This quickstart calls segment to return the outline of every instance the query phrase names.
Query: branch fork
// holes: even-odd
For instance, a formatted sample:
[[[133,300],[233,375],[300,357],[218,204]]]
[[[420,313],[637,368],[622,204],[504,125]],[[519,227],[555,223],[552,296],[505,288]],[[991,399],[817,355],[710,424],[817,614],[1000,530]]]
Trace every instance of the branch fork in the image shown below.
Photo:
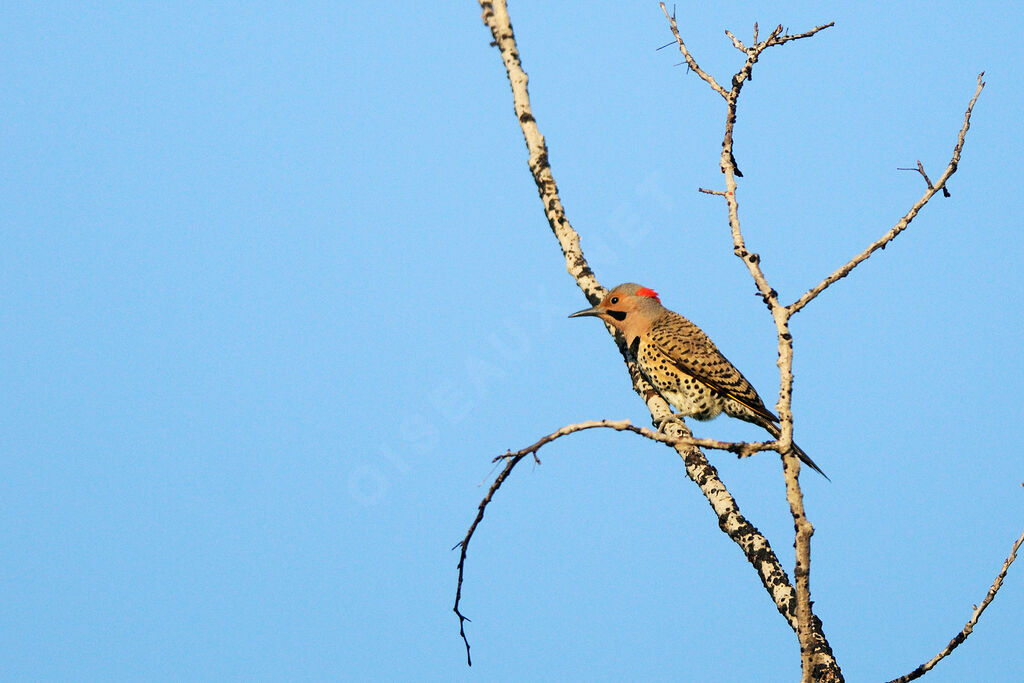
[[[736,443],[694,438],[684,423],[674,422],[662,433],[632,425],[628,420],[596,420],[567,425],[519,451],[509,451],[494,460],[506,463],[478,507],[478,512],[464,539],[454,546],[460,548],[459,573],[454,610],[460,621],[460,634],[465,642],[468,664],[470,647],[463,627],[468,619],[459,610],[467,548],[489,502],[518,462],[530,454],[538,464],[537,450],[558,438],[584,429],[605,428],[632,432],[674,448],[683,459],[688,477],[698,485],[714,512],[721,528],[739,547],[758,574],[780,613],[795,631],[800,644],[803,681],[842,681],[842,675],[810,601],[810,540],[814,529],[806,517],[799,481],[800,461],[790,450],[793,434],[793,417],[791,409],[793,344],[789,319],[825,290],[905,230],[925,203],[944,186],[956,170],[974,106],[984,85],[980,74],[975,94],[968,105],[950,163],[933,185],[919,162],[917,167],[929,188],[889,232],[790,304],[782,304],[760,267],[761,257],[747,249],[740,227],[736,177],[742,177],[732,151],[737,102],[744,83],[751,80],[754,65],[767,48],[810,37],[835,24],[831,22],[791,36],[779,24],[761,41],[756,22],[750,47],[729,31],[725,32],[735,48],[747,55],[742,68],[731,78],[728,90],[699,66],[680,35],[675,16],[669,14],[664,3],[659,3],[687,67],[726,100],[727,110],[720,165],[725,181],[725,190],[698,188],[701,193],[725,198],[735,254],[747,267],[758,291],[773,317],[778,337],[780,386],[777,408],[781,425],[779,438],[774,442]],[[601,286],[582,253],[579,237],[565,214],[549,163],[546,145],[532,114],[527,88],[528,78],[521,64],[505,0],[480,0],[483,18],[500,53],[512,89],[514,109],[529,151],[528,166],[537,186],[548,223],[559,244],[569,272],[591,305],[598,303],[606,290]],[[768,449],[781,452],[786,491],[794,523],[796,555],[793,585],[765,537],[740,514],[739,507],[699,448],[723,449],[743,457]],[[645,381],[623,338],[610,328],[637,392],[656,421],[672,413],[668,403]],[[964,639],[995,594],[1024,537],[1022,533],[991,591],[958,638]],[[926,666],[946,655],[942,653]]]

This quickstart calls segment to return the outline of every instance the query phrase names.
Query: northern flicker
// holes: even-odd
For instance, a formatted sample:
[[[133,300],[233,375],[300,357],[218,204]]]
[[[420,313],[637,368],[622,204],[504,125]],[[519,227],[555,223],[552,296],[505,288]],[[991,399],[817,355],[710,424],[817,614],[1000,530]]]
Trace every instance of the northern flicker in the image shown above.
[[[664,307],[655,291],[634,283],[625,283],[614,288],[594,307],[577,312],[568,317],[595,316],[614,326],[622,333],[644,376],[666,401],[675,408],[678,416],[709,420],[722,413],[764,427],[775,439],[780,435],[779,420],[765,405],[751,384],[722,354],[706,334],[688,319]],[[794,443],[793,450],[800,460],[827,478],[823,471]]]

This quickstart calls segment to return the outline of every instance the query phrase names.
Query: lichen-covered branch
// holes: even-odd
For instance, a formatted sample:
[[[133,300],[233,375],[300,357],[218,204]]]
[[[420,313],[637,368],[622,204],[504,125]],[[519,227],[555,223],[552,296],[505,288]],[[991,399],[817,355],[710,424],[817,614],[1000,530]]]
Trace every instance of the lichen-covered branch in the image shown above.
[[[516,118],[520,125],[529,153],[528,164],[536,184],[548,222],[558,241],[566,261],[567,269],[584,293],[591,304],[596,304],[606,292],[597,280],[583,256],[578,235],[566,216],[550,166],[546,144],[533,116],[528,91],[528,77],[522,67],[505,0],[488,1],[480,0],[483,22],[487,25],[500,52],[511,87]]]
[[[947,656],[971,634],[981,615],[992,601],[999,590],[1010,566],[1016,558],[1016,553],[1024,542],[1024,531],[1013,545],[1010,553],[981,604],[976,606],[970,618],[960,632],[948,643],[946,647],[930,660],[909,673],[889,682],[892,683],[904,683],[921,677],[935,666],[939,661]]]
[[[568,270],[591,304],[597,303],[606,291],[597,280],[583,255],[577,234],[566,217],[548,160],[546,147],[531,110],[527,86],[528,78],[521,64],[505,0],[481,0],[482,16],[494,39],[493,44],[499,48],[512,90],[515,113],[529,151],[529,167],[536,184],[548,222],[560,245]],[[680,422],[673,422],[666,430],[668,436],[677,440],[672,446],[683,459],[688,476],[697,484],[713,509],[720,527],[742,550],[748,562],[754,567],[779,611],[795,630],[795,592],[786,573],[766,538],[741,514],[735,500],[721,481],[716,470],[694,444],[699,443]],[[659,419],[671,413],[668,403],[644,380],[622,337],[615,334],[615,340],[626,363],[635,390],[644,401],[653,418]],[[471,532],[461,544],[460,579],[455,611],[460,620],[460,632],[465,640],[463,626],[466,619],[458,609],[466,550]],[[470,532],[474,530],[482,518],[484,508],[500,484],[497,480],[482,503]],[[521,458],[510,458],[499,478],[503,482],[512,466]],[[467,639],[467,660],[470,647]]]

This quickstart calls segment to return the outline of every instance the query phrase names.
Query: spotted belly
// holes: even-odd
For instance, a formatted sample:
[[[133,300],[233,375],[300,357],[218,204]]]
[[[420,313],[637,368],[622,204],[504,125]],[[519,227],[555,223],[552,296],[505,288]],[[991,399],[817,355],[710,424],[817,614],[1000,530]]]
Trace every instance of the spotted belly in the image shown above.
[[[683,372],[663,353],[652,345],[640,344],[637,350],[637,358],[641,369],[651,384],[679,414],[699,420],[711,420],[723,412],[727,399],[716,392],[706,385]]]
[[[675,409],[681,415],[703,421],[713,419],[723,412],[724,400],[708,388],[693,380],[683,381],[681,390],[658,388],[659,392]]]

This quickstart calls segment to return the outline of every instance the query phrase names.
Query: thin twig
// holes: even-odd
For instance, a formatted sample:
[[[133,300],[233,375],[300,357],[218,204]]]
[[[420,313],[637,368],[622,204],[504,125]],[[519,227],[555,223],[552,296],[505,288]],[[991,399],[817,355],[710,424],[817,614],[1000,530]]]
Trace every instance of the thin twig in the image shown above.
[[[984,599],[979,605],[975,606],[974,611],[962,630],[948,643],[946,647],[930,660],[908,674],[893,680],[889,683],[904,683],[921,677],[935,666],[939,661],[947,656],[971,634],[981,615],[992,601],[999,590],[1010,566],[1016,558],[1016,553],[1024,541],[1024,531],[1014,543],[1010,553]]]
[[[669,14],[664,2],[660,2],[659,4],[669,22],[672,33],[689,68],[693,71],[723,97],[727,98],[729,93],[709,74],[701,69],[690,53],[680,35],[674,15]]]
[[[977,87],[964,115],[964,120],[951,159],[943,173],[934,184],[929,186],[921,197],[899,221],[884,235],[870,245],[863,251],[808,291],[788,307],[791,314],[798,312],[827,288],[837,281],[845,277],[858,265],[869,258],[876,250],[882,249],[898,235],[906,229],[924,205],[941,189],[945,189],[946,182],[956,172],[970,122],[972,111],[985,85],[982,72],[977,78]]]
[[[470,645],[464,627],[465,622],[470,621],[460,610],[461,592],[464,576],[464,567],[469,543],[477,527],[483,518],[486,506],[490,503],[494,495],[507,478],[514,467],[525,457],[526,453],[522,455],[508,460],[501,473],[497,477],[478,507],[478,513],[469,528],[463,540],[457,544],[451,549],[460,548],[460,557],[458,565],[458,579],[457,588],[453,610],[459,618],[460,628],[460,635],[464,641],[467,655],[467,664],[471,667]]]
[[[917,160],[917,164],[916,166],[918,171],[923,177],[929,189],[933,188],[931,181],[924,169],[922,162],[919,160]]]
[[[691,437],[674,437],[665,433],[634,425],[627,419],[617,421],[604,419],[587,421],[567,425],[543,437],[533,444],[516,452],[509,451],[496,457],[495,461],[512,458],[518,458],[532,453],[536,458],[536,452],[545,445],[561,437],[580,431],[597,428],[609,428],[618,431],[629,431],[649,439],[671,446],[697,447],[732,452],[741,457],[748,457],[758,452],[777,449],[777,442],[729,442],[711,439],[699,439]]]
[[[810,37],[823,30],[834,26],[834,22],[828,22],[827,24],[823,24],[801,34],[789,35],[779,35],[775,37],[771,43],[771,45],[780,45],[792,41]],[[782,26],[781,25],[776,29],[781,33]]]
[[[897,170],[910,171],[917,171],[924,179],[928,188],[932,190],[933,186],[931,181],[924,169],[922,162],[918,160],[915,168],[897,168]],[[943,196],[947,198],[951,196],[947,188],[944,185],[942,188]]]

